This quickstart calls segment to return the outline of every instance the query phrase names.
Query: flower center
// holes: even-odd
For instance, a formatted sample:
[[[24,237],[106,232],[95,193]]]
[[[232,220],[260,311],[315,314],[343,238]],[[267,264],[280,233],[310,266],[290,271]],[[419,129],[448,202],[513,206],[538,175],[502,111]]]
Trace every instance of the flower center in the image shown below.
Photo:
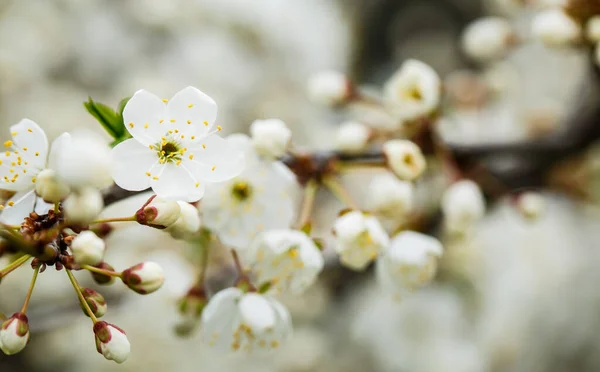
[[[417,101],[421,101],[423,100],[423,96],[421,91],[418,86],[415,85],[411,87],[406,93],[407,98]]]
[[[180,162],[183,155],[187,149],[186,148],[182,148],[180,143],[171,138],[167,137],[162,137],[161,142],[157,143],[153,147],[157,152],[159,158],[159,162],[164,164],[170,162]]]
[[[252,193],[252,187],[247,182],[243,181],[239,181],[234,184],[231,190],[231,193],[234,198],[240,202],[245,201],[251,197]]]

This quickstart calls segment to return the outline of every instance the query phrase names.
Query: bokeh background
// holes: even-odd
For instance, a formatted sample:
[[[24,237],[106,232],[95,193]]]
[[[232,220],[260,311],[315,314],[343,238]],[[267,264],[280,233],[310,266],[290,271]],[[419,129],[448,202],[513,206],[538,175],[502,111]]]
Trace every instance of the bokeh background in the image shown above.
[[[572,129],[574,109],[587,102],[585,87],[593,83],[591,61],[584,50],[549,50],[534,42],[518,47],[505,61],[483,68],[473,65],[460,51],[460,32],[468,22],[486,13],[510,17],[526,36],[531,15],[505,0],[0,0],[0,129],[8,136],[8,127],[26,116],[40,124],[52,138],[69,129],[88,128],[103,133],[81,104],[88,96],[112,106],[142,87],[166,98],[189,84],[198,87],[219,102],[219,123],[226,133],[245,132],[253,119],[279,117],[293,129],[295,146],[325,150],[344,115],[309,103],[305,83],[312,74],[327,69],[342,70],[364,85],[379,86],[407,58],[418,58],[432,65],[449,85],[471,94],[483,80],[499,93],[485,106],[450,110],[440,127],[447,142],[462,144],[514,143]],[[600,371],[600,214],[594,202],[547,190],[545,215],[534,223],[526,223],[505,199],[496,202],[472,235],[460,241],[445,241],[446,253],[437,282],[399,304],[391,302],[374,283],[370,272],[357,275],[333,266],[304,297],[284,299],[294,318],[295,338],[277,354],[265,358],[224,357],[204,348],[197,336],[181,339],[172,332],[177,319],[175,303],[194,279],[194,266],[181,254],[191,248],[157,231],[130,225],[109,236],[109,261],[122,268],[147,259],[161,263],[168,273],[165,287],[158,293],[143,298],[115,288],[103,291],[109,302],[107,320],[127,330],[133,353],[124,366],[107,362],[96,352],[89,320],[82,315],[64,272],[46,271],[33,295],[30,319],[33,333],[30,345],[21,355],[9,358],[0,355],[0,371],[143,371],[446,372],[535,372]],[[0,310],[6,313],[19,307],[29,281],[27,270],[18,270],[0,285]],[[340,207],[327,195],[319,195],[321,231],[327,235],[330,221]],[[434,174],[418,187],[423,200],[435,201],[441,190]],[[359,196],[366,174],[345,180]],[[519,167],[521,159],[500,159],[497,169]],[[114,207],[118,214],[139,204],[139,199]],[[599,153],[583,153],[598,168]]]

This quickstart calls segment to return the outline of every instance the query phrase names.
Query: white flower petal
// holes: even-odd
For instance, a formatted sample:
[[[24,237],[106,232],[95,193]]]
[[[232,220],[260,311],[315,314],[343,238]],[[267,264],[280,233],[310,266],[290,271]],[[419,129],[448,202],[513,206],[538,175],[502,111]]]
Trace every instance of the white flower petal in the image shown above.
[[[53,141],[50,150],[48,157],[48,168],[54,170],[58,170],[60,166],[61,160],[61,150],[67,147],[71,144],[72,136],[68,133],[63,133]],[[45,163],[42,167],[43,168],[45,167]]]
[[[15,191],[26,191],[35,188],[35,180],[37,175],[41,170],[40,168],[32,164],[28,158],[22,156],[21,152],[16,153],[12,151],[7,151],[4,153],[0,154],[0,189]]]
[[[147,171],[154,177],[153,168],[158,162],[158,158],[156,152],[143,145],[135,139],[129,139],[117,145],[112,151],[114,162],[112,175],[115,182],[121,188],[132,191],[138,191],[146,189],[150,186],[151,176],[147,176]]]
[[[235,146],[235,143],[231,143],[217,135],[213,134],[205,138],[199,143],[194,145],[183,158],[183,163],[198,180],[212,182],[221,182],[232,178],[240,174],[244,167],[244,154],[243,150]]]
[[[198,181],[186,167],[182,164],[178,165],[174,163],[168,163],[163,165],[159,165],[156,169],[157,176],[152,178],[150,183],[154,192],[160,197],[168,200],[194,202],[200,200],[204,194],[205,188],[204,183]]]
[[[29,214],[34,211],[34,205],[36,201],[36,196],[34,190],[16,193],[6,204],[0,216],[0,222],[11,225],[20,225]]]
[[[260,334],[269,328],[276,326],[276,314],[273,307],[265,297],[256,293],[248,293],[242,297],[239,303],[239,309],[242,321],[254,331]]]
[[[125,126],[131,135],[138,141],[147,146],[156,144],[160,139],[172,126],[167,117],[166,112],[167,111],[165,103],[158,97],[147,91],[142,89],[137,91],[134,95],[128,102],[123,112],[123,118]]]
[[[42,128],[30,119],[24,119],[10,128],[13,141],[16,146],[24,151],[25,155],[28,155],[29,162],[41,168],[45,167],[45,165],[48,153],[48,140],[46,135]],[[39,155],[35,157],[34,153],[39,153]]]
[[[189,86],[174,95],[167,105],[167,118],[174,128],[177,128],[184,136],[189,137],[194,136],[201,137],[208,133],[217,117],[217,112],[218,108],[216,102],[210,97],[196,88]]]

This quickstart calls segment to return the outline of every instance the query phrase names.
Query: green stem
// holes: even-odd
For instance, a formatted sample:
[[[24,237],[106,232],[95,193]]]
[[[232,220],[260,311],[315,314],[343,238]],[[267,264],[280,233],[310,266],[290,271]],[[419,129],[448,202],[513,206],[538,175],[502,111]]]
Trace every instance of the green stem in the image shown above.
[[[311,179],[306,185],[304,191],[304,198],[302,204],[302,208],[299,216],[298,223],[298,228],[301,229],[310,221],[310,219],[314,205],[315,198],[319,187],[318,183],[316,181]]]
[[[97,224],[100,223],[104,223],[123,222],[133,222],[137,220],[135,215],[129,217],[111,218],[103,219],[94,221],[93,223]]]
[[[354,209],[359,209],[357,203],[353,199],[345,187],[340,183],[338,179],[331,177],[327,177],[323,179],[323,184],[343,203],[348,207]]]
[[[34,272],[26,297],[25,301],[21,310],[21,313],[25,314],[27,310],[33,290],[35,286],[40,267],[38,266],[34,271]]]
[[[78,297],[81,304],[84,308],[89,317],[91,318],[94,324],[98,322],[98,320],[89,306],[81,292],[80,287],[76,279],[72,273],[71,270],[65,268],[65,270]]]
[[[2,269],[0,271],[0,278],[1,278],[7,275],[22,265],[29,260],[32,256],[27,254],[20,257]]]
[[[122,273],[98,268],[88,265],[81,265],[81,268],[92,272],[108,276],[117,277],[121,278],[122,274]]]

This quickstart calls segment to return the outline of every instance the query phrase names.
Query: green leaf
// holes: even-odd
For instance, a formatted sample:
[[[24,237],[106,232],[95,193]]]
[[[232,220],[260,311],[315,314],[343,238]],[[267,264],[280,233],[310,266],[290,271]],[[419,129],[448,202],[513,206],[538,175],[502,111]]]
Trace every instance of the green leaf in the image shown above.
[[[90,96],[88,102],[84,102],[84,106],[91,115],[94,116],[103,127],[111,136],[115,141],[112,142],[111,146],[115,146],[119,143],[131,137],[125,126],[123,119],[123,111],[130,98],[126,98],[120,101],[116,111],[106,105],[99,102],[95,102]]]

